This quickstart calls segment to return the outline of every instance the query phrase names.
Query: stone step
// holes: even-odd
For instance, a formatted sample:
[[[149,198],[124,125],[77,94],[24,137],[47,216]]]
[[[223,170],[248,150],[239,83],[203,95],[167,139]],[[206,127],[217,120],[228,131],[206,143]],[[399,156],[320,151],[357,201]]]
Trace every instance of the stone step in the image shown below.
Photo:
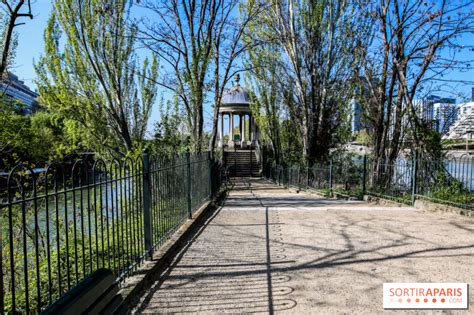
[[[229,176],[234,177],[242,177],[257,176],[261,176],[261,164],[258,162],[256,153],[253,151],[237,151],[233,152],[225,152],[225,156],[224,156],[227,169]]]
[[[242,159],[236,158],[238,159],[234,158],[227,158],[226,161],[243,161],[248,162],[252,161],[253,162],[257,162],[257,160],[256,159],[252,159],[248,158]]]
[[[254,160],[231,160],[227,159],[226,161],[227,163],[231,162],[242,163],[246,163],[251,164],[249,163],[256,164],[260,164],[260,163]]]

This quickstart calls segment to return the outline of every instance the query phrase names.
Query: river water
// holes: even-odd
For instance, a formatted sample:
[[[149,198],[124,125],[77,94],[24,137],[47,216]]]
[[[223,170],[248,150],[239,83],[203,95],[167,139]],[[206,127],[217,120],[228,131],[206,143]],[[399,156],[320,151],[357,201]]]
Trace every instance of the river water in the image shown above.
[[[469,159],[471,160],[465,159],[467,160],[454,160],[456,161],[448,160],[445,163],[445,167],[448,172],[455,178],[462,182],[465,186],[470,192],[474,192],[474,159]]]

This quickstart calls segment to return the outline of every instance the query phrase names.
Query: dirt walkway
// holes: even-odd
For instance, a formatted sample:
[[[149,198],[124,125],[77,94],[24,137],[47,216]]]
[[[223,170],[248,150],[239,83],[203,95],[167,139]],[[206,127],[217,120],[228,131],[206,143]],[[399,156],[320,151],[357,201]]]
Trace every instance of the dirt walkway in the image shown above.
[[[261,180],[239,181],[222,207],[181,254],[177,257],[173,267],[143,297],[136,313],[171,313],[192,312],[215,313],[258,313],[369,314],[382,314],[382,283],[387,282],[466,282],[474,284],[474,220],[459,216],[424,213],[407,208],[373,206],[359,201],[328,200],[304,193],[291,193]],[[465,314],[473,311],[473,294],[470,290],[470,311],[459,312]]]

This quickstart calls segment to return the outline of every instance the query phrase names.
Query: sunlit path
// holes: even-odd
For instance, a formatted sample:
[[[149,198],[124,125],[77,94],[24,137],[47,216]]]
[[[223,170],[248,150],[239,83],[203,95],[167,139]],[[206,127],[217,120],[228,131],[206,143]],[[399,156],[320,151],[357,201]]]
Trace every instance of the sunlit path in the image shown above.
[[[382,311],[382,282],[469,282],[474,276],[472,265],[474,254],[473,219],[457,216],[428,214],[408,208],[374,206],[358,201],[329,200],[305,193],[291,193],[260,179],[238,180],[223,205],[189,245],[175,260],[172,268],[165,273],[143,297],[136,312],[143,313],[191,312],[232,313],[260,312],[319,313],[377,313]]]

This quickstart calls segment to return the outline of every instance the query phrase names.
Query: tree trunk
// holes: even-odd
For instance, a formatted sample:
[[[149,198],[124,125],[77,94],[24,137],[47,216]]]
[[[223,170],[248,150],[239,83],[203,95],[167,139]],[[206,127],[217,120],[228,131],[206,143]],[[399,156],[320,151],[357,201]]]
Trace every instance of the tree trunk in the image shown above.
[[[18,17],[18,12],[21,7],[24,3],[24,0],[20,0],[18,4],[17,4],[14,9],[10,14],[9,23],[8,23],[6,32],[4,45],[2,53],[2,59],[0,65],[0,78],[2,78],[6,69],[8,63],[9,53],[10,55],[11,43],[13,34],[13,30],[15,26],[16,22],[16,18]]]
[[[213,116],[212,128],[210,140],[208,149],[211,153],[211,156],[213,156],[216,142],[217,137],[217,133],[219,117],[219,107],[217,103],[216,103]]]

